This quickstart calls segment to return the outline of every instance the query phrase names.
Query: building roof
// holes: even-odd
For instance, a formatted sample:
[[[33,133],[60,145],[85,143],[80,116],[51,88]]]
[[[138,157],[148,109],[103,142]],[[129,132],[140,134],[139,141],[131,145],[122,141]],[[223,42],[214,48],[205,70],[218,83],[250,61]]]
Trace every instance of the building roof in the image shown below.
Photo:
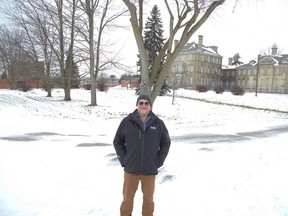
[[[213,55],[221,57],[213,48],[213,46],[206,46],[202,45],[202,52],[199,48],[198,44],[194,42],[190,42],[192,43],[187,43],[183,48],[180,53],[187,52],[201,52],[211,55]]]
[[[269,56],[276,61],[279,65],[285,64],[288,65],[288,54],[277,54],[279,55]]]
[[[222,63],[222,70],[231,70],[236,68],[236,66],[234,65],[223,65]]]
[[[272,63],[276,66],[279,65],[288,65],[288,54],[278,54],[276,55],[260,55],[259,59],[260,63],[263,62],[263,63],[266,62],[270,61]],[[250,60],[249,63],[243,64],[237,67],[238,68],[252,67],[257,66],[258,62],[258,58],[252,60]]]

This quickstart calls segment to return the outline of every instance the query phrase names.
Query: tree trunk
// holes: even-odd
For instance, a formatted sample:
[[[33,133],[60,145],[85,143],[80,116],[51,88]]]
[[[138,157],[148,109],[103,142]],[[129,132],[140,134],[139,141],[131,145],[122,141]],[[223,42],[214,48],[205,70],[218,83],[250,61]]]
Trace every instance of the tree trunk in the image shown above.
[[[142,33],[142,25],[137,21],[143,19],[142,6],[142,0],[138,0],[139,8],[139,17],[137,17],[137,9],[132,0],[122,0],[130,12],[130,20],[140,57],[141,65],[141,77],[140,92],[151,95],[152,104],[153,104],[158,95],[165,80],[178,54],[196,31],[201,27],[216,8],[225,2],[225,0],[212,1],[208,6],[208,2],[200,0],[194,1],[189,1],[183,0],[181,5],[181,1],[176,1],[178,7],[176,24],[174,26],[174,16],[167,0],[165,2],[170,19],[170,28],[168,40],[166,42],[156,58],[152,67],[152,72],[149,74],[148,65],[148,56],[146,51],[144,48],[144,43]],[[175,36],[181,29],[179,42],[172,53],[172,42]],[[161,60],[165,55],[167,52],[167,58],[160,73],[158,75],[158,70]],[[205,7],[203,15],[199,19],[200,9]]]
[[[47,87],[47,97],[52,97],[52,91],[51,84],[48,84]]]
[[[91,98],[90,105],[93,106],[97,106],[96,89],[96,78],[97,78],[94,73],[95,69],[95,63],[94,44],[94,12],[95,14],[94,1],[92,0],[85,0],[85,4],[83,3],[82,2],[82,6],[84,9],[88,19],[88,41],[87,41],[89,45],[89,70],[91,86],[90,93],[91,91]]]
[[[97,102],[96,91],[96,81],[94,73],[93,73],[90,79],[91,79],[91,106],[97,106]]]

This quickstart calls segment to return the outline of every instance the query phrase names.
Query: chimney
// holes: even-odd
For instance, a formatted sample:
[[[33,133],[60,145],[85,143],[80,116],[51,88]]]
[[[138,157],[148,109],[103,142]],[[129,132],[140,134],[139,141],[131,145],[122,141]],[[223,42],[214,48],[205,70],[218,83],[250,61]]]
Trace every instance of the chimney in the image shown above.
[[[233,60],[233,58],[228,58],[228,66],[232,66]]]
[[[210,46],[211,49],[217,53],[218,53],[218,47],[216,46]]]
[[[179,42],[179,40],[174,40],[174,49],[175,49]]]
[[[198,50],[201,51],[202,51],[203,41],[203,36],[202,35],[198,35]]]

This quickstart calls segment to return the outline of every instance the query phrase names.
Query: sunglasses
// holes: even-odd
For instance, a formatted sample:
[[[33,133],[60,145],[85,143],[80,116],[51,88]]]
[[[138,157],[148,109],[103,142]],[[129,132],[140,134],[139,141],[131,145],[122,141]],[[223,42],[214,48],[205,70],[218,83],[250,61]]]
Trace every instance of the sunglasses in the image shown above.
[[[141,106],[144,105],[148,106],[150,103],[148,102],[139,101],[138,104],[139,105]]]

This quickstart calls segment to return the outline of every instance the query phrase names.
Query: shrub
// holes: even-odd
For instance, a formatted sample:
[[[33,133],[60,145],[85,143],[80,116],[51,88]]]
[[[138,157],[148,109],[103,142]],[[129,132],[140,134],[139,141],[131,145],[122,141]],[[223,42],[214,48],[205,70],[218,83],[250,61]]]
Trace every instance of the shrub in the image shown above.
[[[222,94],[225,90],[223,86],[215,86],[214,90],[216,93],[217,94]]]
[[[49,83],[44,83],[43,90],[45,90],[47,93],[50,87],[51,91],[54,87],[52,83],[51,82]]]
[[[32,89],[31,84],[27,82],[21,81],[23,82],[18,82],[17,85],[18,85],[18,89],[24,92],[27,92]]]
[[[84,84],[83,87],[85,90],[91,90],[91,84]]]
[[[22,89],[23,92],[27,92],[31,90],[32,89],[31,85],[27,84],[22,88]]]
[[[197,85],[196,87],[196,91],[201,92],[207,92],[208,90],[207,86],[201,85]]]
[[[97,84],[97,88],[99,91],[103,91],[107,92],[108,90],[108,85],[104,82],[98,82]]]
[[[245,92],[244,89],[238,86],[235,86],[231,88],[231,93],[234,95],[244,95]]]

